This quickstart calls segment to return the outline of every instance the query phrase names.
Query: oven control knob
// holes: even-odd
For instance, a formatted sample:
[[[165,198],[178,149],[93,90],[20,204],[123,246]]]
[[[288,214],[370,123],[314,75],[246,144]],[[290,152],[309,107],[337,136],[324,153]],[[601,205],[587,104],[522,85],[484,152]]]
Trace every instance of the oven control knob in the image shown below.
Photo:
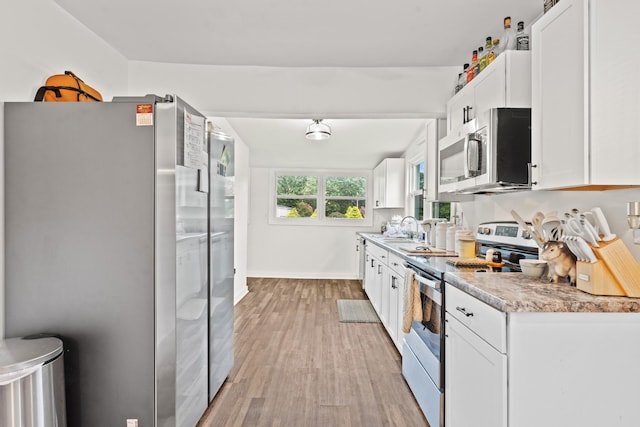
[[[479,227],[478,230],[478,234],[484,235],[488,235],[491,234],[491,228],[487,227]]]
[[[527,240],[532,239],[533,236],[532,235],[529,231],[525,230],[523,230],[522,233],[522,238]]]

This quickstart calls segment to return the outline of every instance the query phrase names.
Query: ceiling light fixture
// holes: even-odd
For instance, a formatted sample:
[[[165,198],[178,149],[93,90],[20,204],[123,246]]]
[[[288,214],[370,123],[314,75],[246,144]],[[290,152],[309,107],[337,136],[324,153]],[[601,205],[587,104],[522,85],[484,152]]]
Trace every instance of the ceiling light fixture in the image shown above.
[[[318,120],[314,119],[312,124],[308,125],[305,135],[307,139],[319,141],[317,140],[323,140],[328,139],[331,135],[331,129],[326,123],[322,123],[322,119]]]

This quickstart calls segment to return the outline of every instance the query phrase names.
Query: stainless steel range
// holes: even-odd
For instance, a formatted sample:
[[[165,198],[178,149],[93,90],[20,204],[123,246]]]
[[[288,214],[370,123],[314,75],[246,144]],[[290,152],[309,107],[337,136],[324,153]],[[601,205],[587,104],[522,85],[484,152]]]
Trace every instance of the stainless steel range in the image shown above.
[[[446,272],[469,271],[485,272],[489,269],[483,266],[457,267],[451,263],[458,258],[437,256],[413,255],[407,257],[407,264],[416,274],[416,279],[419,283],[423,317],[422,321],[413,320],[410,332],[404,336],[402,371],[405,378],[428,421],[431,426],[444,426],[444,338],[444,318],[446,303],[444,292],[444,276]],[[538,258],[538,247],[534,239],[515,222],[487,222],[479,225],[476,234],[478,258],[485,259],[488,252],[493,260],[500,260],[505,266],[491,270],[504,272],[520,270],[518,261],[522,258]]]

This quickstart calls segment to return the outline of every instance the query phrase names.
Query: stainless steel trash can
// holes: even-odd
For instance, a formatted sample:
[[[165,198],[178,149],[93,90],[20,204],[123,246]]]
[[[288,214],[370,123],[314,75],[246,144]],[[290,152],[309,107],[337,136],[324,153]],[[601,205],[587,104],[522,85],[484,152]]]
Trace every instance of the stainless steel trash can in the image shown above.
[[[54,336],[34,339],[24,338],[13,338],[0,340],[0,427],[66,427],[66,418],[63,349],[63,342]]]

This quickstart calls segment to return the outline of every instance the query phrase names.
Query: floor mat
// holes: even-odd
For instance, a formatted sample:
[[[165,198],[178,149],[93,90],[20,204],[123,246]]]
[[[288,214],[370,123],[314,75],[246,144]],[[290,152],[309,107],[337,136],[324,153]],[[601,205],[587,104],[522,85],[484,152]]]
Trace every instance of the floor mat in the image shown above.
[[[381,322],[369,300],[359,300],[339,299],[337,301],[339,318],[340,322],[367,323],[378,323]]]

